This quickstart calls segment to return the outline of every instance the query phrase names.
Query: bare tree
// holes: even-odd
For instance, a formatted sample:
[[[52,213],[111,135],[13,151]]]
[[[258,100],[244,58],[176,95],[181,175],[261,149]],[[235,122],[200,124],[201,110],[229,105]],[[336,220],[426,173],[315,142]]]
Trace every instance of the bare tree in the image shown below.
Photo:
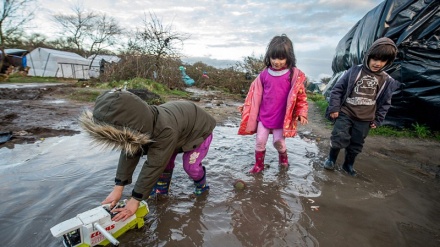
[[[61,26],[66,42],[76,48],[76,52],[86,57],[92,54],[97,54],[105,48],[115,44],[118,36],[122,34],[122,28],[120,28],[115,19],[104,14],[97,14],[92,11],[86,12],[81,6],[77,5],[72,7],[73,14],[58,14],[53,17],[55,22]]]
[[[0,11],[0,49],[3,55],[5,53],[5,49],[9,41],[12,41],[22,34],[24,26],[33,18],[34,9],[31,8],[32,4],[35,0],[3,0]],[[0,68],[3,68],[3,64],[7,61],[7,56],[1,55],[2,59],[0,61]]]
[[[145,14],[142,27],[138,27],[128,42],[126,52],[129,54],[141,55],[145,57],[149,57],[153,59],[151,67],[147,68],[148,74],[153,73],[152,79],[164,82],[169,86],[167,72],[174,63],[169,61],[180,61],[181,54],[180,51],[184,41],[189,38],[189,35],[184,33],[180,33],[173,30],[172,24],[167,25],[163,25],[161,20],[153,13],[149,13],[149,17]],[[178,71],[178,67],[170,69]]]
[[[180,51],[184,41],[189,38],[189,34],[180,33],[173,31],[173,27],[171,23],[165,27],[154,13],[149,13],[149,20],[146,14],[143,23],[143,27],[137,29],[134,36],[134,39],[130,39],[128,43],[128,50],[135,53],[152,55],[155,57],[156,63],[159,63],[161,58],[165,57],[172,58],[180,58]]]
[[[42,47],[46,43],[47,37],[41,34],[37,33],[33,33],[28,36],[27,35],[27,39],[24,43],[24,44],[29,50],[37,47]]]
[[[72,8],[73,14],[57,14],[53,16],[55,22],[61,26],[63,35],[68,43],[74,46],[78,53],[82,54],[84,50],[84,41],[86,34],[91,28],[91,23],[94,18],[96,18],[96,14],[92,12],[85,12],[81,6],[73,6]]]
[[[117,39],[123,32],[121,27],[117,23],[116,19],[109,17],[105,14],[99,15],[94,20],[90,29],[86,34],[87,39],[91,42],[89,50],[87,55],[90,55],[94,53],[98,53],[104,49],[108,47],[116,44],[118,40]]]

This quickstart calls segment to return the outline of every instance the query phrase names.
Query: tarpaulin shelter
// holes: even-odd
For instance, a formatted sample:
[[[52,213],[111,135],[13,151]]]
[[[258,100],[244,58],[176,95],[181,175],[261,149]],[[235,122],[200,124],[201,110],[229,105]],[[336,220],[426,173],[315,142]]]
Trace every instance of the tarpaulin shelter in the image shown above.
[[[327,84],[320,82],[314,82],[307,84],[307,88],[306,86],[307,91],[308,91],[315,93],[322,93],[326,87],[327,85]]]
[[[393,40],[398,47],[398,56],[393,65],[386,72],[402,83],[402,87],[394,93],[392,100],[392,106],[385,119],[384,124],[400,128],[410,127],[414,124],[426,125],[432,130],[440,130],[440,0],[386,0],[370,11],[342,38],[338,44],[332,64],[333,75],[323,94],[328,96],[331,89],[344,72],[352,66],[361,63],[365,53],[374,41],[381,37],[387,37]]]
[[[88,73],[90,62],[89,60],[75,53],[51,49],[45,48],[36,48],[30,52],[27,56],[27,64],[30,68],[27,76],[55,77],[65,78],[84,79],[89,79],[89,73]]]
[[[2,67],[1,71],[2,73],[11,65],[15,67],[19,67],[21,69],[25,69],[27,65],[26,56],[29,52],[29,51],[22,49],[18,49],[13,48],[9,49],[4,49],[6,56],[8,59],[4,61],[3,67]],[[0,50],[0,58],[3,58],[3,54]]]
[[[116,63],[120,61],[120,57],[113,55],[96,55],[96,54],[88,57],[88,58],[90,62],[89,72],[89,76],[92,78],[98,78],[100,74],[105,68],[104,64],[109,63]]]

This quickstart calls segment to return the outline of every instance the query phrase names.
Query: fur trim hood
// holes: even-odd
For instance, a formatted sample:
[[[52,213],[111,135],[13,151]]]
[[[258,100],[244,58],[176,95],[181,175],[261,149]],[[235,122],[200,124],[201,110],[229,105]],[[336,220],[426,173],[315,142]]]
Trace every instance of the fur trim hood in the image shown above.
[[[152,108],[138,97],[127,91],[113,90],[104,93],[97,98],[93,112],[89,111],[84,111],[79,119],[80,125],[90,136],[95,144],[118,150],[123,150],[128,155],[133,155],[141,151],[143,146],[153,141],[150,138],[154,123],[155,115]]]

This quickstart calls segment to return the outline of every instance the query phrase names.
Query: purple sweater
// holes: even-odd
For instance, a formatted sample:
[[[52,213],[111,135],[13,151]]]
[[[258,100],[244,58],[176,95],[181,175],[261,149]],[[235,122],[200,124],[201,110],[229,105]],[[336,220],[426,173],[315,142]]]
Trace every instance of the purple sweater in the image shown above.
[[[258,121],[262,122],[265,127],[271,129],[282,129],[287,105],[287,100],[289,92],[291,88],[291,84],[289,78],[290,73],[288,69],[276,71],[269,68],[264,70],[260,74],[260,76],[263,88],[263,92],[262,99],[259,111]]]

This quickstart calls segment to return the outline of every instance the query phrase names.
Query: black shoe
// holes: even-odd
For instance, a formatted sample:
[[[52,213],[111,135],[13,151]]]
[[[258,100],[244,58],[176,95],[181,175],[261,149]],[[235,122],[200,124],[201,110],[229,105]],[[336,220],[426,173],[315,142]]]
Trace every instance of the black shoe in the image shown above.
[[[330,170],[334,170],[335,168],[335,163],[332,161],[328,159],[324,162],[323,166],[325,169]]]
[[[342,167],[342,169],[350,175],[352,176],[356,176],[357,174],[355,170],[353,169],[353,165],[346,164],[344,163]]]

